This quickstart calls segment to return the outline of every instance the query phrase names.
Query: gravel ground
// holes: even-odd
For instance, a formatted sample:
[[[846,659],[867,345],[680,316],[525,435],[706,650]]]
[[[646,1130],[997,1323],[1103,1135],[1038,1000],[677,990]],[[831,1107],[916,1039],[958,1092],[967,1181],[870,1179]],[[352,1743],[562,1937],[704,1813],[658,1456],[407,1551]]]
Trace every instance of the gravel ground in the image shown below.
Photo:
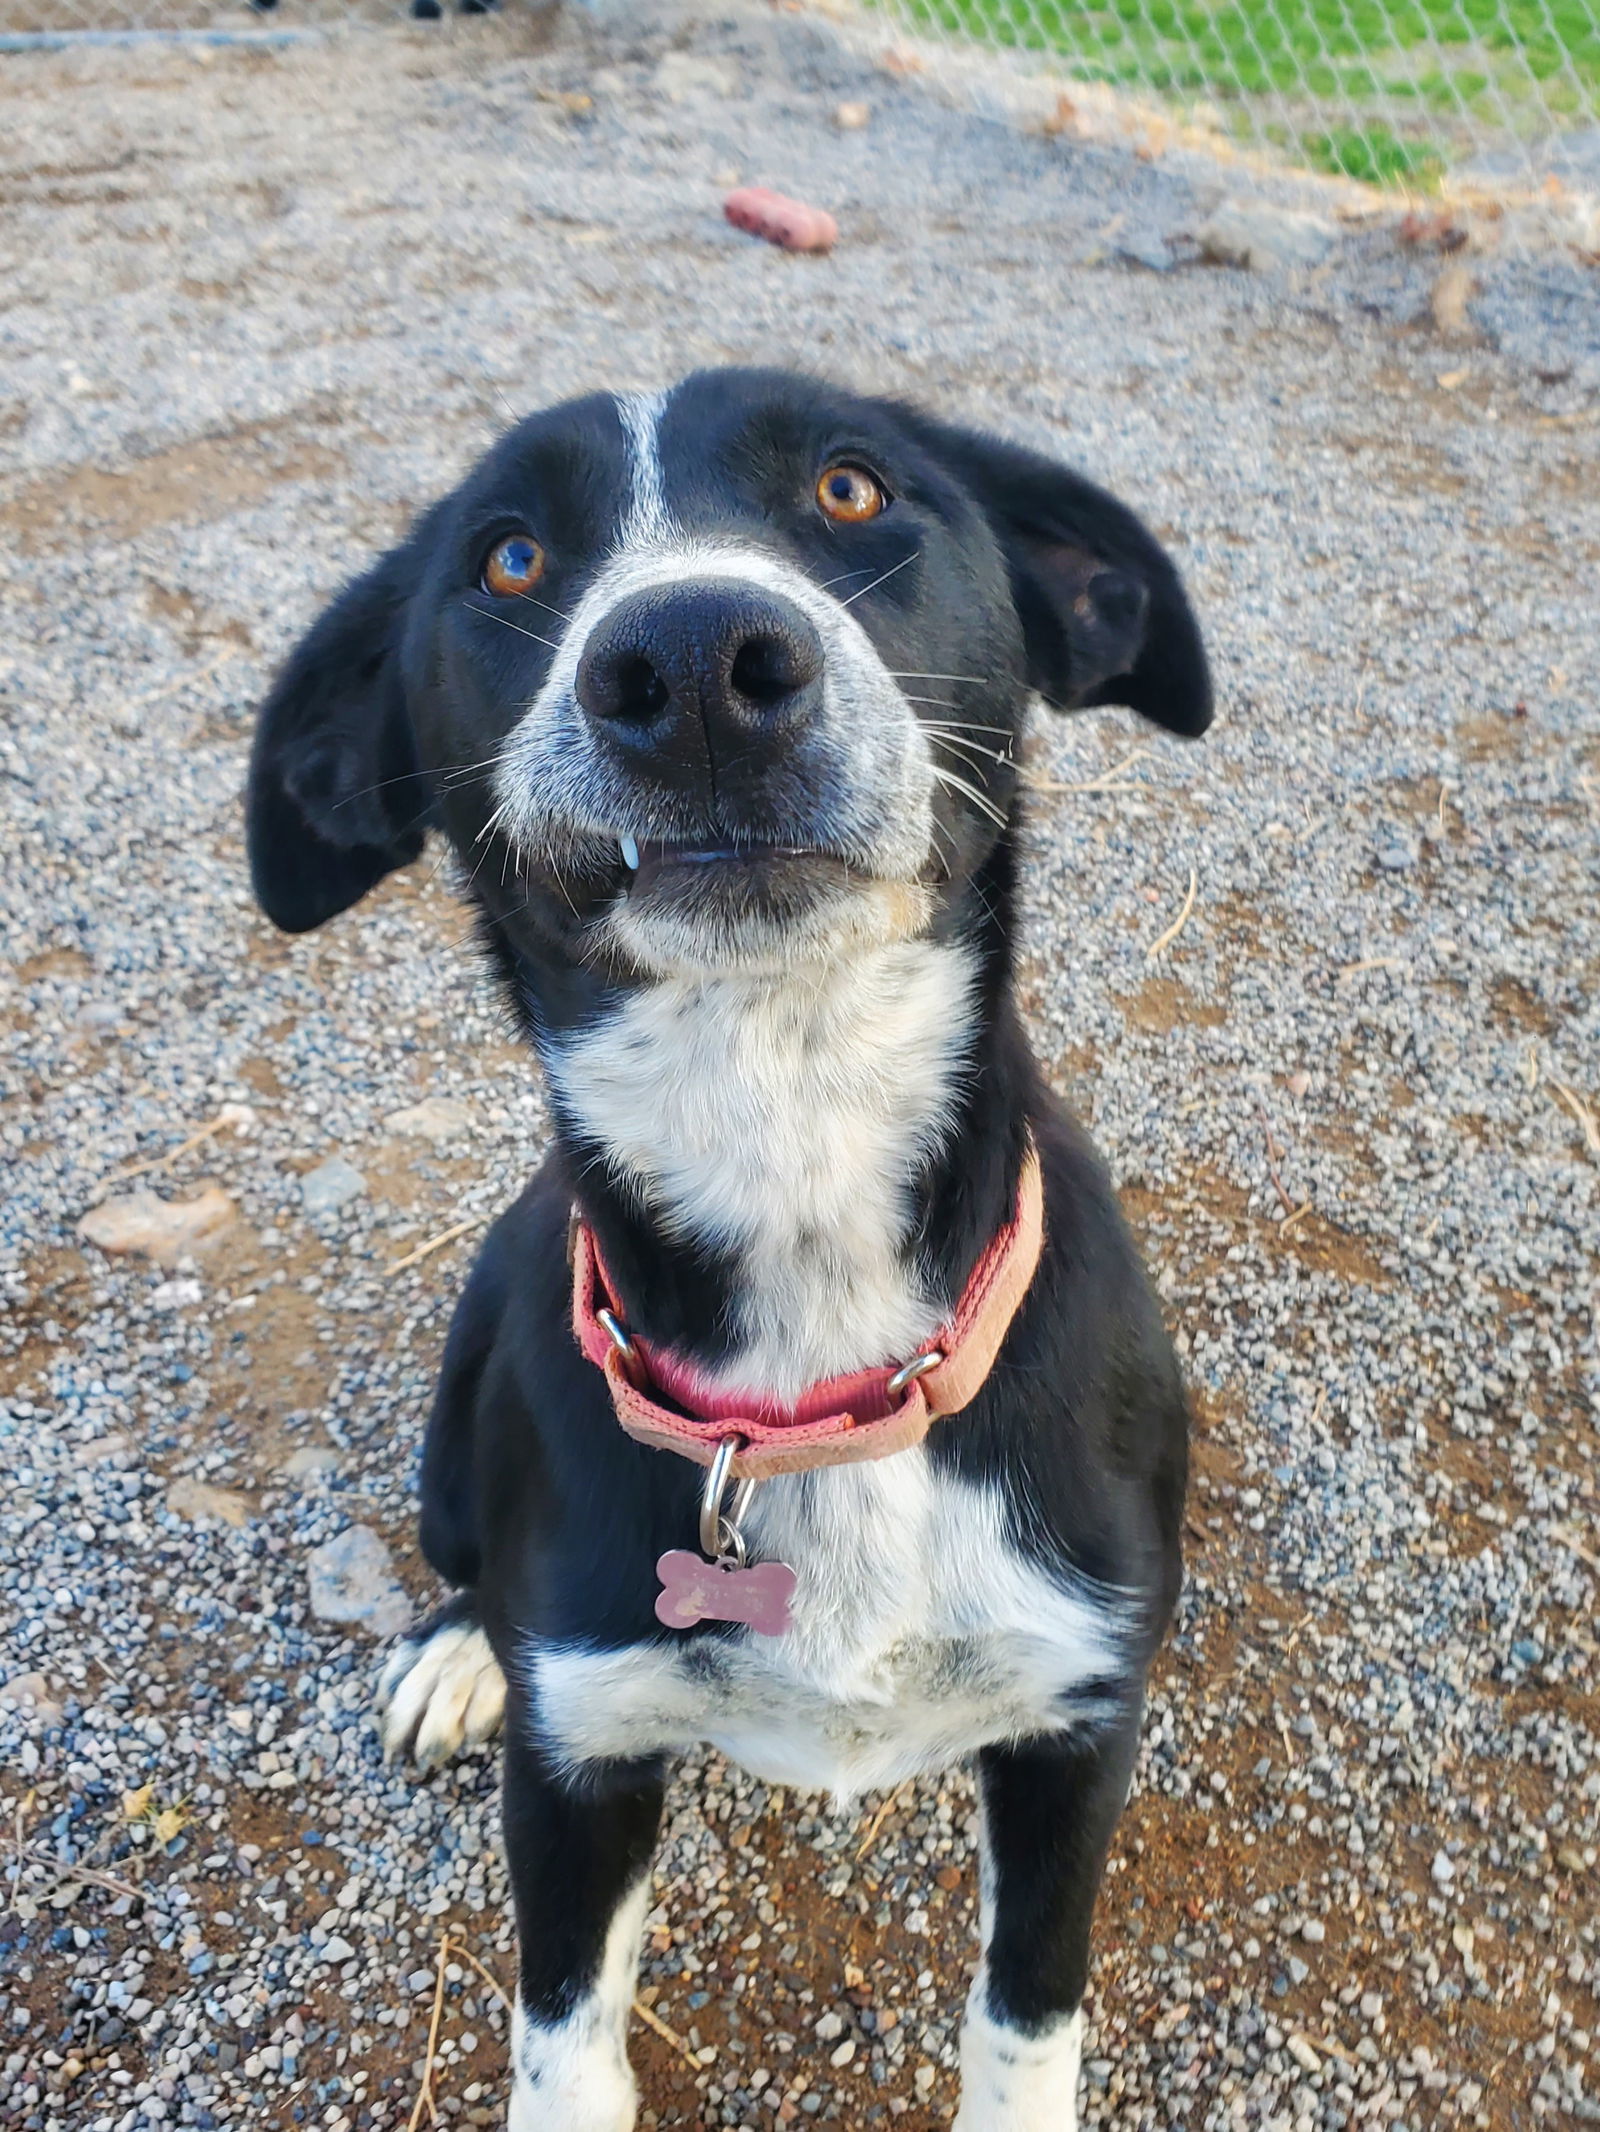
[[[701,361],[795,358],[978,417],[1069,455],[1140,503],[1181,554],[1215,646],[1225,717],[1203,748],[1181,749],[1116,714],[1040,730],[1025,991],[1043,1050],[1108,1151],[1156,1268],[1198,1398],[1190,1583],[1104,1899],[1086,2071],[1089,2122],[1131,2127],[1515,2126],[1600,2119],[1600,1580],[1593,1291],[1600,1248],[1597,891],[1600,283],[1570,250],[1437,253],[1324,198],[1318,263],[1254,273],[1196,264],[1196,236],[1243,177],[1175,153],[1145,159],[971,108],[801,14],[679,19],[646,0],[622,21],[454,23],[273,56],[130,53],[6,62],[0,74],[0,1141],[0,1438],[0,2120],[25,2129],[414,2124],[431,2023],[438,2116],[500,2123],[510,1973],[491,1751],[421,1783],[380,1766],[370,1690],[383,1625],[426,1594],[410,1499],[427,1388],[472,1235],[531,1167],[546,1131],[538,1083],[500,1021],[436,854],[311,940],[274,937],[249,905],[236,804],[253,702],[294,632],[517,409],[599,383],[652,386]],[[969,1786],[912,1786],[852,1817],[703,1762],[674,1789],[634,2039],[650,2125],[945,2124],[976,1902]],[[723,228],[716,193],[733,177],[783,183],[836,209],[845,239],[828,262],[787,258]],[[139,1190],[198,1207],[159,1265],[84,1242],[85,1211]],[[332,1570],[352,1547],[372,1558],[345,1622]]]

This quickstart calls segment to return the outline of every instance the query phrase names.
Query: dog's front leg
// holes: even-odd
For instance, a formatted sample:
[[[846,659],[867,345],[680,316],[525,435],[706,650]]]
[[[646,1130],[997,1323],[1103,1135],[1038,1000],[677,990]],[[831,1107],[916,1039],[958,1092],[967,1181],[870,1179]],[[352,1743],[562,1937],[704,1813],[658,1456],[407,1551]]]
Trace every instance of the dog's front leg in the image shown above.
[[[985,1750],[979,1759],[983,1815],[983,1960],[970,1995],[961,2038],[962,2101],[954,2132],[1075,2132],[1082,2031],[1081,2004],[1087,1980],[1092,1913],[1111,1836],[1124,1804],[1137,1747],[1136,1712],[1110,1733],[1087,1742],[1056,1738]]]
[[[665,1775],[659,1763],[593,1764],[571,1775],[554,1770],[533,1744],[525,1709],[508,1712],[504,1802],[505,1839],[520,1939],[520,1970],[513,2024],[510,2132],[632,2132],[638,2095],[626,2052],[626,2033],[650,1888],[650,1862],[662,1805]]]

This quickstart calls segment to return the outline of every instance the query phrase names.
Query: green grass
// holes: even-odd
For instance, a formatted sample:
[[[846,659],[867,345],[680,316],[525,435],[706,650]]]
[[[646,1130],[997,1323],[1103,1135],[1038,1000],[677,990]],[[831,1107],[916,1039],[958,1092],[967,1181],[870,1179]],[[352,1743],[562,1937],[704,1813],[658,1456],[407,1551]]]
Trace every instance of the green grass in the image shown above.
[[[1216,105],[1241,137],[1285,139],[1316,166],[1378,183],[1424,186],[1437,180],[1462,125],[1479,137],[1509,120],[1516,132],[1541,133],[1555,123],[1600,120],[1600,0],[894,0],[913,21],[999,46],[1058,53],[1078,77],[1155,90],[1173,101]]]
[[[1434,191],[1444,175],[1444,158],[1438,149],[1423,142],[1403,140],[1381,121],[1372,121],[1305,135],[1300,145],[1307,160],[1314,168],[1374,185],[1403,186],[1413,191]]]

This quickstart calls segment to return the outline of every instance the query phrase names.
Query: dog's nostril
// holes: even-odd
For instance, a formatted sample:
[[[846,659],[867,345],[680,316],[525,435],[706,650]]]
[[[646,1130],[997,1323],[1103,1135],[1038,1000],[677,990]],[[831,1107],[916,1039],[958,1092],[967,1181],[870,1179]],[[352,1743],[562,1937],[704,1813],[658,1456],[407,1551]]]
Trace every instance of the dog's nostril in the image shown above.
[[[649,659],[642,655],[631,655],[618,660],[613,679],[613,716],[643,723],[657,717],[669,702],[671,691]]]
[[[590,653],[581,660],[576,678],[576,694],[581,705],[592,717],[620,723],[645,725],[654,721],[669,706],[672,690],[657,666],[644,652],[602,649],[598,654]]]
[[[737,695],[760,706],[772,706],[798,693],[817,677],[818,665],[800,646],[775,633],[752,636],[739,645],[729,668],[730,685]]]

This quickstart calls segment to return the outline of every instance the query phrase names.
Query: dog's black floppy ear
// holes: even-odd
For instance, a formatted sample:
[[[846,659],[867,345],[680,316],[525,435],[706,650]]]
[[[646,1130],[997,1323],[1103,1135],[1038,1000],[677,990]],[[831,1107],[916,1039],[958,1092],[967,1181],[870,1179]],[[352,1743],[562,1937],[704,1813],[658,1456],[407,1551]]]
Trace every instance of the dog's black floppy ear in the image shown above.
[[[257,900],[274,923],[290,933],[311,930],[358,900],[385,875],[419,856],[431,810],[431,794],[418,762],[401,673],[401,636],[417,570],[414,545],[408,543],[344,590],[290,655],[259,715],[246,799],[248,855]]]
[[[1212,719],[1212,686],[1199,628],[1173,561],[1141,521],[1110,494],[1042,455],[994,438],[917,417],[919,438],[982,504],[1005,552],[1025,639],[1029,685],[1058,709],[1125,704],[1175,733],[1192,737],[1204,732]]]

